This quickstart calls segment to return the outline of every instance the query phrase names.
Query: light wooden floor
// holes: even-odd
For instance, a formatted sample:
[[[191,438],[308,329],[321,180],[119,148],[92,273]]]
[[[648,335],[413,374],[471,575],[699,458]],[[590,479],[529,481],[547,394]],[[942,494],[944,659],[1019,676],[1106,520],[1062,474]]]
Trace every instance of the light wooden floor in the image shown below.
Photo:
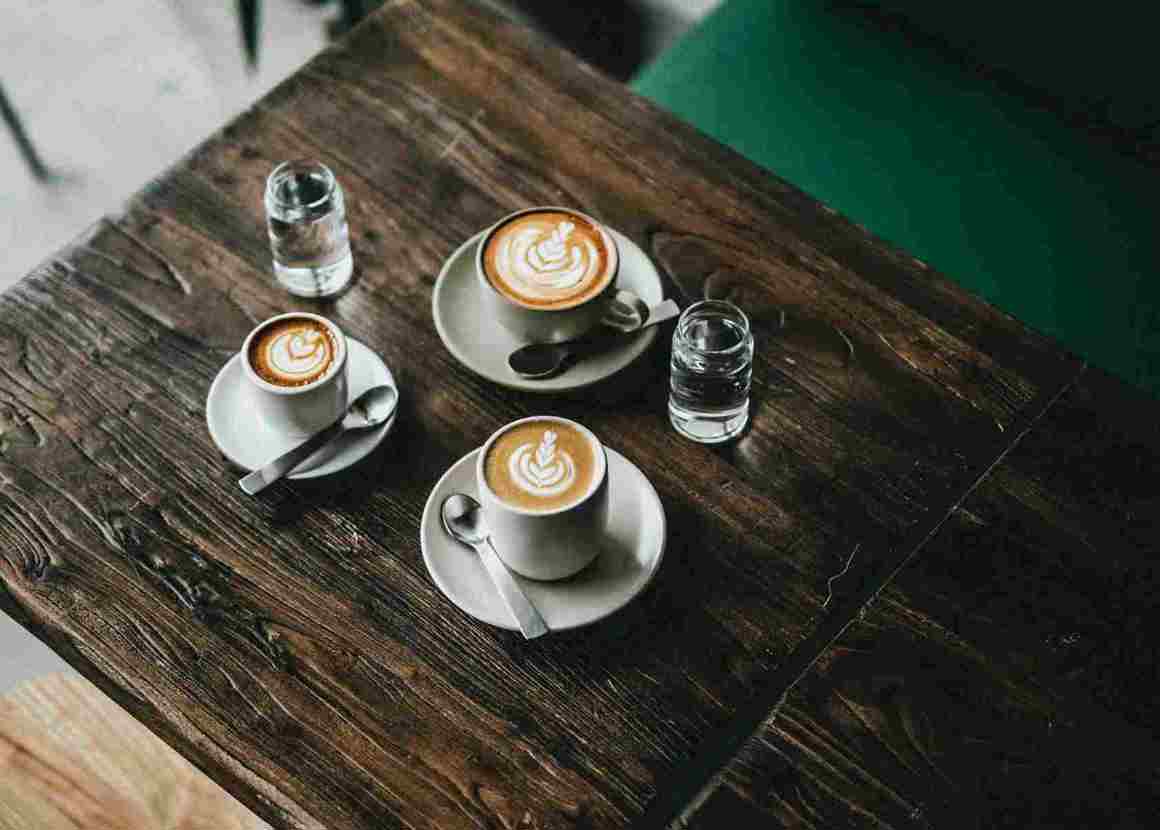
[[[24,685],[0,699],[0,830],[119,830],[161,828],[168,830],[268,830],[268,826],[87,682],[76,675],[53,674]]]

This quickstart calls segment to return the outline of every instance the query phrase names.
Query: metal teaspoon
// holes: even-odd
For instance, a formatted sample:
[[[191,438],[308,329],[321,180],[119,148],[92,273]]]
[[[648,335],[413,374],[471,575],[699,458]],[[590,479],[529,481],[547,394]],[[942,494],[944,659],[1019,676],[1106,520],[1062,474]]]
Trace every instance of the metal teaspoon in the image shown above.
[[[381,385],[370,388],[352,401],[342,417],[301,444],[250,473],[238,481],[241,489],[249,495],[257,494],[287,474],[320,448],[349,430],[361,430],[381,425],[394,413],[398,400],[397,390],[393,386]]]
[[[561,371],[571,360],[603,348],[630,335],[679,315],[681,310],[671,298],[650,309],[635,328],[621,328],[615,333],[606,333],[584,339],[555,344],[543,343],[525,345],[508,356],[508,365],[515,373],[530,379],[540,379],[549,377]]]
[[[489,531],[485,523],[480,505],[474,498],[462,493],[453,493],[444,499],[440,512],[443,525],[448,534],[461,543],[474,548],[481,558],[490,577],[502,600],[516,620],[521,632],[526,639],[533,639],[547,633],[549,629],[542,617],[520,587],[511,573],[499,558],[492,545]]]

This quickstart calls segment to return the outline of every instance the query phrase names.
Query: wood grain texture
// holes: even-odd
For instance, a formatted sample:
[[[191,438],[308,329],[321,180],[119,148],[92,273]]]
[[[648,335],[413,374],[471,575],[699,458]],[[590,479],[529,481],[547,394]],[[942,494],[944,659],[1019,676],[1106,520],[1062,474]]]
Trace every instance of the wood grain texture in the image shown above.
[[[0,698],[0,806],[0,830],[76,830],[122,830],[129,827],[160,827],[176,830],[269,830],[267,826],[85,680],[57,673],[23,685]]]
[[[1158,612],[1160,537],[1155,530],[1160,506],[1160,425],[1153,400],[1126,388],[1102,372],[1088,371],[983,485],[969,499],[894,586],[899,601],[976,645],[981,651],[1031,671],[1058,694],[1114,712],[1152,738],[1160,738],[1160,657],[1153,634],[1160,625]]]
[[[392,2],[0,299],[0,603],[148,726],[276,827],[617,828],[636,818],[703,741],[759,693],[821,620],[828,579],[859,543],[872,579],[948,495],[958,492],[1008,445],[1007,431],[1076,377],[1078,362],[1035,334],[791,188],[520,29],[456,0]],[[630,374],[583,394],[553,400],[502,390],[466,372],[440,344],[430,317],[431,288],[444,259],[468,236],[514,208],[540,203],[577,205],[648,249],[663,271],[671,296],[732,296],[752,314],[758,339],[752,426],[733,446],[711,450],[679,440],[666,421],[667,349],[658,348]],[[417,538],[422,504],[440,473],[505,421],[543,411],[576,417],[641,467],[656,485],[670,519],[669,549],[656,584],[635,604],[599,627],[529,643],[477,623],[453,608],[426,577]],[[403,388],[400,423],[383,449],[348,474],[318,486],[279,486],[268,500],[243,497],[205,431],[202,408],[211,379],[257,321],[292,308],[320,311],[384,356]],[[304,156],[325,159],[346,189],[356,264],[354,288],[331,302],[295,301],[272,285],[261,204],[264,179],[277,161]]]
[[[1155,745],[1146,740],[1123,741],[1123,728],[1106,729],[1108,717],[1074,720],[1074,711],[1047,685],[1027,676],[1019,665],[1006,664],[892,601],[884,599],[850,630],[842,642],[825,654],[817,673],[795,689],[761,733],[747,745],[725,774],[721,785],[688,823],[692,829],[727,827],[860,828],[1093,827],[1138,828],[1151,827],[1160,806],[1160,774],[1155,763]]]
[[[1153,634],[1157,627],[1156,471],[1160,471],[1160,429],[1149,402],[1102,372],[1088,371],[965,502],[836,646],[820,657],[820,670],[791,695],[774,720],[739,755],[691,824],[695,827],[721,827],[725,821],[820,827],[1151,826],[1160,807],[1160,768],[1155,764],[1160,676]]]

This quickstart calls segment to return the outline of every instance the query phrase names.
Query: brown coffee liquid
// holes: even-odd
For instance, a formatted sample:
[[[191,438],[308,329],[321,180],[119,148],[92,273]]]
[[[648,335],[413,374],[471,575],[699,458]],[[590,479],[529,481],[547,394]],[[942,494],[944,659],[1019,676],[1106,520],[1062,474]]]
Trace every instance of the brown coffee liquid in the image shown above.
[[[503,502],[522,509],[550,511],[576,503],[588,493],[599,466],[595,448],[588,437],[568,424],[550,420],[537,420],[521,423],[511,428],[493,442],[484,461],[484,477],[488,486]]]

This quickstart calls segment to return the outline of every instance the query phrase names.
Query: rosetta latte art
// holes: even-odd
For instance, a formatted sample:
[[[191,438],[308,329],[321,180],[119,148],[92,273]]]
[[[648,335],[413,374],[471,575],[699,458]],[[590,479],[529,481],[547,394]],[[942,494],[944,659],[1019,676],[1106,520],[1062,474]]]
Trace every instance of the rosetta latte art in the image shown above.
[[[512,452],[508,464],[508,470],[512,483],[528,494],[539,497],[550,497],[565,492],[576,481],[576,470],[574,462],[569,454],[556,446],[557,434],[551,430],[545,430],[538,445],[527,443],[521,445]]]
[[[294,380],[314,376],[330,359],[330,341],[326,334],[314,328],[302,328],[281,331],[266,344],[266,363],[275,374],[288,380]]]
[[[513,228],[502,237],[495,261],[496,266],[506,281],[526,296],[539,299],[550,299],[595,279],[603,265],[601,256],[592,240],[575,233],[575,223],[564,220],[556,223],[524,222]]]
[[[570,422],[548,418],[518,421],[495,436],[481,459],[484,484],[502,501],[510,506],[537,512],[545,512],[573,506],[586,499],[602,465],[593,440]]]

